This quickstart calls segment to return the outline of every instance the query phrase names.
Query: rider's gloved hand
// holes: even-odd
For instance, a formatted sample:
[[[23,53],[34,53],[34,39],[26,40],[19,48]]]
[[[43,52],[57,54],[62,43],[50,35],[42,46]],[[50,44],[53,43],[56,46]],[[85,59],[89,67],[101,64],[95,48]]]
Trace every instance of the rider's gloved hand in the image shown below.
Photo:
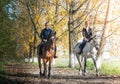
[[[89,41],[85,36],[84,40],[88,42]]]
[[[45,39],[42,40],[45,42],[47,42],[47,40]]]

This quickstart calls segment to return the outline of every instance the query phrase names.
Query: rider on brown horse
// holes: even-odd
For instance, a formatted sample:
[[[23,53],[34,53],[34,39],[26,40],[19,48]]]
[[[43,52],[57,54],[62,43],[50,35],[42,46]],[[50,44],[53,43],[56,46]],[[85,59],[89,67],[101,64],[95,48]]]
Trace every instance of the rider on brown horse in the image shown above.
[[[42,57],[42,49],[44,45],[48,40],[49,36],[52,31],[53,30],[49,28],[49,23],[47,21],[45,24],[45,28],[41,31],[40,38],[41,38],[41,42],[39,46],[39,50],[38,53],[39,57],[41,55]],[[56,53],[56,46],[55,48],[55,53],[54,58],[57,58]]]

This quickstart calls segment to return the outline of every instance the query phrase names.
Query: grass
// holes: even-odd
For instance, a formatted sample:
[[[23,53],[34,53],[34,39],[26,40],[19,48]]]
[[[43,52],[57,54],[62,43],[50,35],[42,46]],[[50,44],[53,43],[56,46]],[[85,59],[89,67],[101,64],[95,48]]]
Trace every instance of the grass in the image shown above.
[[[120,75],[120,61],[116,61],[107,60],[103,61],[100,71],[100,74],[103,75]],[[93,62],[91,61],[87,61],[87,68],[88,70],[92,70],[93,68]],[[78,70],[79,68],[79,66],[77,66],[74,68]]]
[[[54,67],[59,68],[68,68],[68,64],[67,66],[63,61],[63,63],[59,63],[54,66]]]
[[[68,64],[69,60],[65,58],[61,58],[63,59],[56,59],[54,67],[59,68],[68,68]]]
[[[100,74],[104,74],[113,75],[120,75],[120,61],[103,61],[102,68],[101,66]]]
[[[120,75],[120,60],[116,61],[118,60],[115,61],[111,60],[104,60],[102,63],[101,69],[100,70],[100,74],[103,75]],[[61,59],[63,60],[58,60],[55,65],[56,68],[68,68],[68,63],[69,61],[65,59]],[[94,61],[87,61],[87,70],[93,70],[94,67],[93,62]],[[79,65],[76,65],[74,69],[78,69],[77,70],[79,69]]]
[[[88,70],[92,70],[94,68],[93,61],[87,61],[87,65],[86,69]],[[79,65],[77,65],[76,64],[75,69],[79,70]]]

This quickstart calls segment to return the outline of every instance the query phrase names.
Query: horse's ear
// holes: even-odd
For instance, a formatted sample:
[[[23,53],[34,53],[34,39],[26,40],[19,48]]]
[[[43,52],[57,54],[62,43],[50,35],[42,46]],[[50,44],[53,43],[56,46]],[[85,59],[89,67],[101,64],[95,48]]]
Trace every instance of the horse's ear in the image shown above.
[[[97,37],[97,35],[94,35],[94,37]]]
[[[96,36],[97,35],[93,35],[92,38],[95,38]]]
[[[56,34],[56,31],[53,33]]]

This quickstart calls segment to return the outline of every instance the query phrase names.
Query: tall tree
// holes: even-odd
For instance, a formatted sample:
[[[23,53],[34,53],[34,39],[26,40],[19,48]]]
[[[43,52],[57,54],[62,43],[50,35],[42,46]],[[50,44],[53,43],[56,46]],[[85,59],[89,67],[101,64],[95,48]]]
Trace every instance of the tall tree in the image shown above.
[[[104,50],[105,47],[104,47],[106,43],[106,38],[105,38],[107,35],[109,28],[108,30],[107,24],[109,13],[110,8],[109,10],[110,6],[110,0],[108,0],[107,5],[106,13],[104,21],[102,34],[100,44],[100,48],[98,52],[98,58],[97,57],[99,64],[98,62],[99,66],[98,64],[99,69],[101,66],[101,61],[102,63],[101,59],[98,59],[101,58],[102,54],[103,54]]]
[[[12,7],[13,9],[11,1],[13,0],[3,0],[1,1],[0,2],[0,56],[1,56],[5,57],[3,56],[11,56],[11,58],[13,54],[15,57],[16,43],[14,39],[12,31],[13,29],[12,30],[13,27],[14,17],[11,17],[15,15],[11,14],[10,13],[10,12],[8,8],[6,8],[10,5],[12,10]],[[2,57],[0,57],[1,59]]]
[[[76,19],[74,16],[79,10],[88,0],[85,0],[78,5],[80,6],[76,7],[76,6],[78,2],[75,0],[71,0],[73,1],[69,2],[68,19],[69,17],[68,21],[68,24],[69,38],[68,37],[69,41],[69,67],[73,67],[74,66],[73,63],[74,65],[73,60],[74,60],[73,51],[76,41],[77,43],[78,37],[77,39],[78,35],[77,37],[77,32],[74,30],[79,27],[82,21],[81,22],[82,18],[81,20],[82,16],[79,17],[79,15]]]

